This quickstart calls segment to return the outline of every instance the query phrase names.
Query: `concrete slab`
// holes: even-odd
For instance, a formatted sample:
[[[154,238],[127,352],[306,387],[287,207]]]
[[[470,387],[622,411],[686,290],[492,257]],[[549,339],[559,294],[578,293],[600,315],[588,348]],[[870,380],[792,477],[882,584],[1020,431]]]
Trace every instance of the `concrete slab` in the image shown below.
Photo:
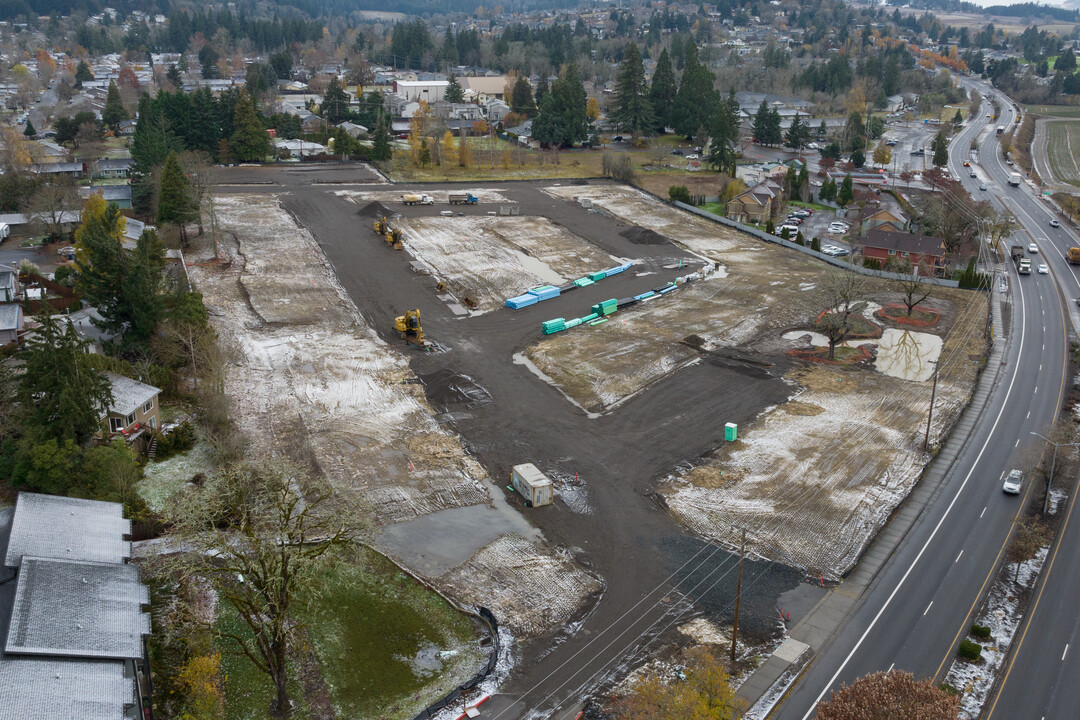
[[[809,647],[809,645],[789,637],[774,651],[773,656],[790,663],[795,662]]]

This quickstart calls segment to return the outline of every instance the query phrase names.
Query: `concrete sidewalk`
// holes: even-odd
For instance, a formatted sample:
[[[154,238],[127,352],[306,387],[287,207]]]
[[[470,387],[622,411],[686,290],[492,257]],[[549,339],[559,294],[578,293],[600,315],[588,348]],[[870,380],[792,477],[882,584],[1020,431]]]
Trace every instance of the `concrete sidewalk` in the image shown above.
[[[937,456],[930,463],[922,479],[870,545],[850,575],[824,597],[790,629],[788,638],[739,688],[738,695],[750,705],[755,717],[765,717],[817,652],[823,648],[849,615],[862,603],[864,593],[920,515],[937,493],[960,451],[967,442],[986,406],[990,395],[999,378],[1007,337],[1004,333],[1001,304],[1006,297],[995,279],[995,289],[991,296],[991,309],[994,343],[969,405],[965,410]]]

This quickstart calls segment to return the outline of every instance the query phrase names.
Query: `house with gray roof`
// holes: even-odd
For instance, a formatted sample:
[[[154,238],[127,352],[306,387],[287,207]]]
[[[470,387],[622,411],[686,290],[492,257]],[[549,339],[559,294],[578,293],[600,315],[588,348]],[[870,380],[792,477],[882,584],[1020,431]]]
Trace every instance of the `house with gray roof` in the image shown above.
[[[130,444],[140,439],[144,443],[149,432],[159,427],[158,400],[160,389],[125,376],[113,373],[104,373],[110,383],[112,394],[112,404],[103,412],[102,421],[106,428],[98,433],[97,439],[106,442],[116,436],[123,436]]]
[[[23,331],[23,314],[21,305],[17,303],[0,303],[0,346],[8,345],[17,341],[18,335]]]
[[[123,720],[144,716],[150,707],[149,668],[142,641],[151,631],[149,614],[143,610],[150,602],[148,588],[140,582],[138,566],[129,564],[131,523],[123,517],[121,504],[20,492],[15,507],[0,510],[0,545],[3,549],[4,569],[12,582],[0,582],[0,720],[70,718],[85,720]]]
[[[0,302],[13,302],[16,298],[19,289],[17,272],[15,268],[6,266],[0,266]]]

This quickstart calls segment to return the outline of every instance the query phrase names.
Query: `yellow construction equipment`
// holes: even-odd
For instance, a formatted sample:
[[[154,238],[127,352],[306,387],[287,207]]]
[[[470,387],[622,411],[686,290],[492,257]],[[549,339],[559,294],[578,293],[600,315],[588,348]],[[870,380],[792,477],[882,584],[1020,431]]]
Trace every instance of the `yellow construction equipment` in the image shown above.
[[[375,233],[381,236],[385,235],[386,232],[389,227],[389,224],[385,216],[379,216],[374,223],[374,229]]]
[[[397,228],[390,228],[388,225],[384,237],[386,244],[396,250],[403,250],[402,234],[401,230]]]
[[[401,338],[412,344],[422,348],[426,346],[423,330],[421,325],[419,308],[407,311],[404,315],[396,317],[394,325],[395,329],[399,334]]]

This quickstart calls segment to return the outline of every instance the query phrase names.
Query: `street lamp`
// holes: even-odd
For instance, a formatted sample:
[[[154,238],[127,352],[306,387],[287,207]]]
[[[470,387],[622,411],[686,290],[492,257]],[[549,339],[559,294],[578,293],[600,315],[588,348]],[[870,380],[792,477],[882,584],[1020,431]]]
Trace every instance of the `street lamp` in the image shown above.
[[[1031,431],[1030,434],[1035,435],[1041,438],[1049,444],[1053,445],[1054,451],[1052,458],[1052,463],[1050,472],[1047,478],[1047,483],[1046,496],[1044,500],[1043,512],[1044,516],[1047,512],[1052,480],[1056,464],[1056,457],[1058,446],[1069,445],[1077,448],[1077,443],[1064,442],[1062,443],[1056,443],[1037,432]]]

